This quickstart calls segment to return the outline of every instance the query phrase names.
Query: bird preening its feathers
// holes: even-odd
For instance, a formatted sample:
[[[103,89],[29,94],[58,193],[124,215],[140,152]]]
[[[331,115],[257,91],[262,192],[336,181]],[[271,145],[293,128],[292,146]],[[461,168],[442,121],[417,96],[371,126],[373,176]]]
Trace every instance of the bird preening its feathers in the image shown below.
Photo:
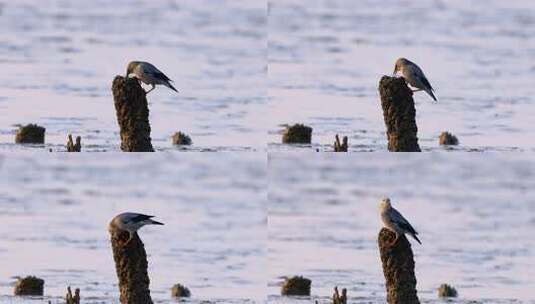
[[[127,212],[126,213],[122,213],[113,218],[109,225],[110,232],[118,229],[129,233],[129,238],[127,243],[131,240],[134,234],[142,227],[146,225],[164,225],[163,223],[156,221],[152,219],[154,216],[137,213]]]
[[[416,240],[420,245],[421,241],[417,238],[418,233],[406,219],[396,209],[391,206],[391,202],[389,198],[383,198],[380,204],[381,217],[384,224],[386,228],[392,231],[396,234],[396,238],[392,243],[392,245],[396,243],[400,235],[404,234],[408,234]]]
[[[434,95],[434,90],[421,69],[414,63],[404,58],[400,58],[396,61],[393,75],[397,75],[396,74],[399,70],[407,83],[414,87],[418,89],[414,91],[420,91],[422,90],[426,92],[436,101],[438,101]]]
[[[163,85],[177,92],[178,92],[171,83],[173,81],[170,79],[162,72],[153,65],[147,62],[139,61],[133,61],[128,64],[127,68],[126,77],[133,77],[146,84],[153,87],[145,93],[147,94],[154,89],[156,85]]]

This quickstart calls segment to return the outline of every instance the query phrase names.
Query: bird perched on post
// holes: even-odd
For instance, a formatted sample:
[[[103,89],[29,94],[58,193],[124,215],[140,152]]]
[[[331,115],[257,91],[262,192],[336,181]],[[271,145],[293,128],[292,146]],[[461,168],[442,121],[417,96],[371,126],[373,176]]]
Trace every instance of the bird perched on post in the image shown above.
[[[127,244],[132,239],[134,234],[142,227],[146,225],[165,225],[162,223],[151,219],[155,216],[136,213],[126,212],[118,215],[113,218],[109,225],[110,232],[117,229],[120,230],[125,231],[129,233],[129,238],[126,243]]]
[[[386,228],[394,232],[397,235],[391,245],[395,245],[399,237],[399,236],[406,233],[410,235],[421,245],[421,241],[417,237],[418,234],[408,221],[394,208],[391,205],[390,198],[383,198],[380,204],[380,211],[382,220]]]
[[[436,97],[433,95],[434,90],[421,69],[414,63],[404,58],[400,58],[396,61],[393,75],[394,77],[399,70],[407,83],[408,83],[413,87],[417,88],[417,90],[413,90],[413,92],[420,91],[422,90],[426,92],[436,101],[437,101]]]
[[[162,72],[153,65],[147,62],[137,61],[133,61],[128,64],[127,70],[126,77],[133,77],[139,80],[148,85],[153,87],[145,93],[147,94],[153,90],[154,90],[156,85],[163,85],[177,92],[178,92],[171,84],[172,80],[170,79]]]

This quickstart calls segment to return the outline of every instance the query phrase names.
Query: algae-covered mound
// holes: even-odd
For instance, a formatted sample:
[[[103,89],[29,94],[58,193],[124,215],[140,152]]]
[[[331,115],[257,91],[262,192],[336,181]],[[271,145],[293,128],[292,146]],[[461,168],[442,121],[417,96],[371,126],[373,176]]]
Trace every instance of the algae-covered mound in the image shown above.
[[[185,286],[180,284],[176,284],[172,287],[171,292],[172,297],[190,297],[191,294],[189,289]]]
[[[15,139],[15,143],[26,144],[44,144],[45,140],[45,134],[46,128],[42,127],[35,124],[27,124],[29,125],[19,127]]]
[[[294,143],[309,144],[311,143],[312,129],[311,127],[306,126],[302,124],[295,124],[292,126],[288,126],[284,131],[282,139],[282,143]]]
[[[441,297],[457,297],[458,294],[455,288],[447,284],[442,284],[438,289],[438,296]]]
[[[28,276],[24,278],[19,278],[15,286],[14,291],[14,295],[21,296],[42,296],[44,293],[44,280],[33,276]]]
[[[175,145],[191,145],[192,143],[192,141],[190,137],[184,133],[180,132],[176,132],[172,137],[172,143]]]
[[[286,278],[282,286],[281,295],[287,295],[306,296],[310,296],[311,286],[311,280],[300,276],[295,276],[291,278]]]
[[[452,134],[448,132],[442,132],[439,138],[439,144],[442,145],[458,145],[459,143],[457,137]]]

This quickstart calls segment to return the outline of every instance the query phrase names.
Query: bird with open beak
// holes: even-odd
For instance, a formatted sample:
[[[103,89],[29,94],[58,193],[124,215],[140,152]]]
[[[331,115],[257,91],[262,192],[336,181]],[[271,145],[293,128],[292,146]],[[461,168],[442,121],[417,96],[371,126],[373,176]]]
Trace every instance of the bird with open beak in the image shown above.
[[[383,198],[380,203],[380,210],[381,218],[386,228],[395,233],[396,237],[389,246],[393,246],[398,240],[400,235],[408,234],[416,240],[421,245],[421,241],[417,238],[418,233],[406,219],[396,209],[392,207],[391,202],[389,198]]]
[[[436,97],[433,95],[434,90],[421,69],[414,63],[404,58],[400,58],[396,60],[393,76],[395,76],[399,70],[406,82],[410,84],[413,87],[417,88],[417,90],[413,90],[413,92],[420,91],[422,90],[426,92],[436,101],[437,101]]]
[[[146,84],[153,87],[145,93],[147,94],[153,90],[154,90],[156,85],[163,85],[177,92],[178,92],[171,83],[173,81],[170,79],[162,72],[153,65],[147,62],[139,61],[133,61],[128,64],[127,68],[126,77],[133,77]]]
[[[151,219],[155,216],[152,216],[138,213],[126,212],[118,215],[113,218],[109,225],[110,232],[117,230],[125,231],[129,233],[129,238],[126,243],[127,245],[133,237],[134,233],[142,227],[146,225],[165,225],[162,223]]]

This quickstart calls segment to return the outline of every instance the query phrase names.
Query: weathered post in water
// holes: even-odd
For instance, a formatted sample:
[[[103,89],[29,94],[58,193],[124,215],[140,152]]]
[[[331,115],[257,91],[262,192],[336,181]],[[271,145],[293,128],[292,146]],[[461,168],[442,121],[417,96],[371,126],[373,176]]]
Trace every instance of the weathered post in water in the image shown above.
[[[145,91],[135,78],[127,78],[120,76],[116,76],[113,82],[112,88],[117,118],[120,129],[121,145],[121,150],[127,152],[154,152],[151,142],[150,134],[149,111]]]
[[[420,148],[418,144],[417,131],[417,127],[415,119],[416,113],[414,102],[412,97],[413,93],[411,89],[407,86],[404,79],[395,77],[383,76],[380,81],[379,85],[379,89],[385,125],[387,129],[388,149],[391,152],[421,152]]]
[[[137,233],[134,233],[132,238],[129,241],[129,233],[125,231],[115,228],[110,225],[109,230],[111,237],[111,242],[116,269],[119,282],[120,296],[120,302],[123,304],[152,304],[149,287],[150,282],[147,270],[148,265],[146,252],[144,246]]]
[[[405,304],[407,303],[416,304],[420,303],[417,296],[416,283],[417,283],[414,271],[415,264],[414,263],[413,254],[410,243],[404,235],[400,235],[397,241],[393,244],[396,236],[395,233],[383,227],[378,236],[378,242],[383,271],[386,280],[387,298],[388,304]]]

